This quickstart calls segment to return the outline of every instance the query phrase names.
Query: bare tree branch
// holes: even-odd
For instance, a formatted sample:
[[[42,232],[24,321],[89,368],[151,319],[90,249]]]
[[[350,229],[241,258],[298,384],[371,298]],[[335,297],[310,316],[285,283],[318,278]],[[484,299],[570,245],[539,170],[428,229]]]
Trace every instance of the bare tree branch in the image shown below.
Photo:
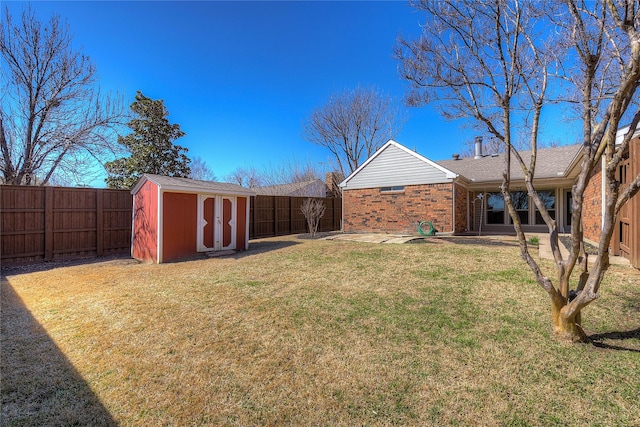
[[[363,161],[374,153],[377,149],[394,136],[401,126],[402,117],[390,98],[381,94],[374,88],[365,88],[359,87],[353,90],[332,95],[327,103],[321,107],[313,111],[303,128],[303,135],[308,141],[327,148],[335,158],[341,173],[346,176],[358,168]]]
[[[90,153],[92,157],[104,160],[104,156],[112,156],[116,148],[116,129],[123,123],[125,114],[122,102],[103,96],[96,87],[97,81],[96,72],[90,58],[72,49],[70,29],[54,15],[46,25],[38,21],[31,9],[24,10],[20,23],[14,23],[9,11],[5,7],[5,17],[0,27],[1,85],[3,89],[0,106],[0,150],[2,154],[0,169],[4,183],[32,185],[47,183],[58,169],[64,168],[66,162],[74,163],[74,157]]]

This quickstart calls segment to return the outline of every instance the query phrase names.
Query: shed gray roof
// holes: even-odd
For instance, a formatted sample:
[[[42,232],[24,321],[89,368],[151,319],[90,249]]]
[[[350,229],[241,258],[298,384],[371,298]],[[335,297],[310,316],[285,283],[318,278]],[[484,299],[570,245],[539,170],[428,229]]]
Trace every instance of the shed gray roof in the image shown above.
[[[178,177],[173,177],[151,174],[144,174],[140,179],[136,185],[131,191],[133,195],[141,188],[144,183],[148,180],[158,185],[161,189],[186,192],[231,195],[254,196],[256,192],[236,184],[210,181],[193,180],[193,179]]]
[[[460,175],[475,183],[501,181],[504,167],[505,153],[496,155],[491,155],[476,159],[472,157],[453,160],[436,161],[438,164]],[[566,178],[570,174],[572,165],[577,158],[581,145],[569,145],[538,150],[535,175],[536,178]],[[512,178],[517,180],[524,177],[518,162],[512,154],[511,163]],[[530,161],[531,151],[522,151],[521,155],[526,164]]]

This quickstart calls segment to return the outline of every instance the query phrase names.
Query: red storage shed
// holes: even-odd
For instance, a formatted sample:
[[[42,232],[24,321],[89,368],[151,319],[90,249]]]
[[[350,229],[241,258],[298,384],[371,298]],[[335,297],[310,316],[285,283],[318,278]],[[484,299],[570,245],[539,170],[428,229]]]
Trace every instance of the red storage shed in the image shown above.
[[[255,193],[250,190],[235,184],[195,180],[184,178],[145,174],[131,191],[133,198],[132,241],[131,254],[133,258],[144,261],[160,263],[188,257],[204,252],[226,250],[244,250],[248,248],[249,228],[249,209],[250,199]]]

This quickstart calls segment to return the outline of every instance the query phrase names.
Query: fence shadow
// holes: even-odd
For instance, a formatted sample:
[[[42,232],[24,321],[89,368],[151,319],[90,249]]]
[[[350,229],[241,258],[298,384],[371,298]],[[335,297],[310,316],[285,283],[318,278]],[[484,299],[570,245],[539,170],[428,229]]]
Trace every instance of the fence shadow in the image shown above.
[[[29,263],[14,265],[2,266],[0,270],[1,276],[12,276],[36,272],[41,272],[59,268],[82,265],[108,263],[129,264],[138,264],[141,262],[130,257],[130,255],[108,255],[110,256],[92,257],[52,261],[41,261],[34,263]]]
[[[255,240],[250,240],[249,246],[247,250],[237,252],[230,257],[239,259],[245,257],[257,255],[282,249],[300,244],[301,243],[291,240],[280,240],[259,239]]]
[[[0,376],[1,380],[0,393],[2,408],[0,415],[0,425],[73,425],[116,426],[117,423],[86,382],[56,345],[46,331],[32,315],[19,296],[14,290],[6,277],[0,277],[0,345],[1,351]]]

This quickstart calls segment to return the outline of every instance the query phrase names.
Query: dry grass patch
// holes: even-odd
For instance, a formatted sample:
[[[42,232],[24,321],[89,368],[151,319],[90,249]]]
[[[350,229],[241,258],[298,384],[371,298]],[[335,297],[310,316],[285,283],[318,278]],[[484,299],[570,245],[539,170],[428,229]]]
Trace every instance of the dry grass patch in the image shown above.
[[[77,423],[137,425],[529,425],[640,425],[636,399],[640,392],[640,322],[640,276],[614,266],[599,301],[585,312],[586,329],[597,336],[602,346],[564,344],[551,339],[548,302],[511,245],[478,246],[472,240],[461,244],[434,240],[424,244],[391,245],[288,239],[271,239],[273,250],[247,252],[241,256],[158,265],[119,261],[73,266],[47,271],[7,275],[3,282],[2,341],[2,422],[11,425],[71,424],[70,402],[81,402],[83,415]],[[47,381],[47,369],[56,369],[64,384]],[[45,358],[53,359],[46,368],[29,366]],[[37,388],[48,390],[45,397],[32,395]],[[18,317],[29,328],[16,328]],[[23,358],[25,350],[40,357]],[[30,344],[35,336],[45,346]],[[40,373],[38,379],[30,375],[30,368]],[[32,406],[43,397],[47,405]]]

